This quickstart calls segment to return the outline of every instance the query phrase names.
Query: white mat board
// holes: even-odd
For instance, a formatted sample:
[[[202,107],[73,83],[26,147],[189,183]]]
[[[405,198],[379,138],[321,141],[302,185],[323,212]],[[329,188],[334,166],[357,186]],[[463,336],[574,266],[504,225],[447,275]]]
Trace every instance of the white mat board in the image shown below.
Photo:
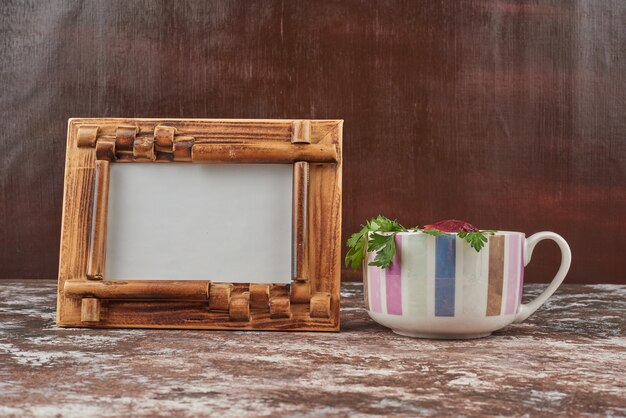
[[[111,164],[111,170],[107,230],[106,279],[139,280],[210,280],[218,282],[258,282],[289,283],[291,279],[292,179],[292,165],[244,164],[128,164]]]

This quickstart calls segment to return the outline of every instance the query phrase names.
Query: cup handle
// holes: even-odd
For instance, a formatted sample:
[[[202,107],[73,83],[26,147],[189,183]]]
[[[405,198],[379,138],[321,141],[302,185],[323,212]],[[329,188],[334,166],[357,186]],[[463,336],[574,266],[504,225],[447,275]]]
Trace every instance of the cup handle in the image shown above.
[[[551,282],[548,286],[539,296],[529,303],[525,304],[521,304],[515,317],[515,324],[525,320],[547,301],[562,283],[571,265],[571,251],[569,246],[565,240],[559,235],[553,232],[537,232],[525,240],[524,257],[524,266],[528,265],[531,259],[532,253],[537,243],[543,240],[548,239],[553,240],[559,246],[561,253],[561,261],[560,268]]]

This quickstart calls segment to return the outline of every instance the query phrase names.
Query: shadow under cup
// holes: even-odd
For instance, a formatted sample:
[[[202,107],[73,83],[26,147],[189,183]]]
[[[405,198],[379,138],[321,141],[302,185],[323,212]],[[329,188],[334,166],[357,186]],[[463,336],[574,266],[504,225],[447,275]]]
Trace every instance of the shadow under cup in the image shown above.
[[[395,238],[396,255],[387,269],[366,265],[375,258],[376,253],[368,253],[364,273],[365,304],[373,319],[401,334],[442,338],[463,338],[483,336],[514,321],[521,303],[524,269],[525,234],[520,232],[501,232],[488,236],[488,241],[479,253],[463,239],[454,234],[434,236],[418,232],[397,233]]]

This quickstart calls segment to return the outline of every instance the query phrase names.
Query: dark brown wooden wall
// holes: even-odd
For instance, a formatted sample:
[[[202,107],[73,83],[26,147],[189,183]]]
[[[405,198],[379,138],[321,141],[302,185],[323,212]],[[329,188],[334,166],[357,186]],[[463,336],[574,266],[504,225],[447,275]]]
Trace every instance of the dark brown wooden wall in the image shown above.
[[[345,118],[343,239],[366,219],[381,212],[408,225],[428,223],[445,218],[467,219],[480,227],[527,231],[555,230],[570,242],[574,259],[568,282],[626,282],[626,2],[620,0],[491,1],[131,1],[1,1],[0,12],[0,278],[51,278],[57,275],[66,127],[68,117],[104,117]],[[556,245],[540,245],[526,278],[545,282],[556,270]]]

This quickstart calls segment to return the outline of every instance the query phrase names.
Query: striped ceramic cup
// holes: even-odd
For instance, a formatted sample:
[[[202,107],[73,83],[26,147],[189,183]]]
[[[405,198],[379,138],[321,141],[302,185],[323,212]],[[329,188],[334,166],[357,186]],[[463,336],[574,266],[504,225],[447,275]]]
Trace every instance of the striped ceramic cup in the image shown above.
[[[463,239],[451,234],[436,237],[419,232],[398,233],[395,238],[396,255],[390,266],[384,269],[367,264],[375,258],[375,253],[368,253],[364,267],[365,303],[370,316],[377,322],[402,335],[429,338],[471,338],[487,336],[496,330],[515,322],[522,322],[537,309],[553,294],[567,274],[571,261],[571,253],[567,242],[560,236],[552,232],[539,232],[526,239],[524,233],[501,231],[491,236],[481,251],[477,252]],[[554,240],[561,249],[561,265],[554,279],[541,295],[528,304],[521,304],[524,268],[530,260],[535,244],[544,239]]]

